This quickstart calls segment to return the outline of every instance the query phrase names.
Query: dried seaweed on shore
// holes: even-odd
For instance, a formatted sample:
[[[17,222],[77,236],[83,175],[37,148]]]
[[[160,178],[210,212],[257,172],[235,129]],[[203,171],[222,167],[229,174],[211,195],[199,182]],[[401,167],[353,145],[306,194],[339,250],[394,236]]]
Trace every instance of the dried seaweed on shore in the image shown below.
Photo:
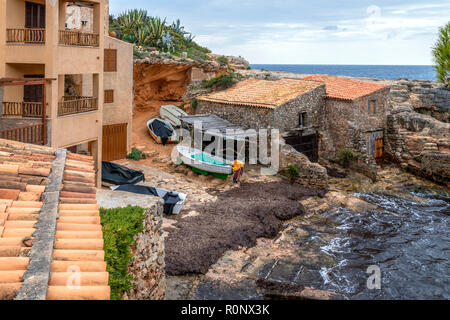
[[[179,218],[175,229],[168,230],[170,235],[166,238],[166,274],[171,275],[196,274],[205,274],[211,265],[215,263],[227,250],[254,246],[258,238],[275,238],[282,228],[283,222],[305,213],[305,209],[299,201],[307,197],[324,195],[324,191],[296,184],[292,184],[286,181],[280,182],[273,182],[243,183],[241,187],[218,195],[217,201],[198,205],[194,208],[200,215],[183,219]]]

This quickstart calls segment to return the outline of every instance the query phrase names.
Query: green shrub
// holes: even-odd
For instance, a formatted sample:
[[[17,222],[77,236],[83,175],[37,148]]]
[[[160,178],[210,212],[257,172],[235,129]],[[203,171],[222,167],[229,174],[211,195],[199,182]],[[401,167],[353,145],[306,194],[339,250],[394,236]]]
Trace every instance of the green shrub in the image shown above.
[[[194,98],[191,100],[191,104],[190,105],[192,110],[195,111],[197,109],[198,105],[198,99]]]
[[[132,255],[131,246],[136,244],[133,238],[143,231],[143,224],[145,217],[143,208],[129,206],[128,207],[115,209],[100,209],[100,213],[104,242],[105,259],[107,264],[107,270],[109,273],[109,285],[111,288],[111,300],[120,300],[125,292],[133,288],[132,282],[134,279],[132,275],[128,273],[128,268],[133,256]]]
[[[138,161],[142,159],[145,159],[145,156],[143,152],[137,149],[133,148],[130,154],[127,155],[127,159]]]
[[[204,88],[226,89],[234,85],[238,80],[238,75],[234,73],[229,73],[231,74],[223,74],[209,80],[203,80],[202,85],[203,89]]]
[[[293,182],[299,177],[299,170],[296,166],[290,165],[289,165],[285,168],[285,172],[284,172],[286,177]]]
[[[345,168],[348,168],[352,160],[357,157],[352,150],[348,149],[342,149],[341,151],[340,149],[338,156],[338,160],[339,164]]]
[[[227,66],[229,62],[228,58],[224,56],[221,56],[217,58],[217,63],[219,63],[219,65],[223,67]]]

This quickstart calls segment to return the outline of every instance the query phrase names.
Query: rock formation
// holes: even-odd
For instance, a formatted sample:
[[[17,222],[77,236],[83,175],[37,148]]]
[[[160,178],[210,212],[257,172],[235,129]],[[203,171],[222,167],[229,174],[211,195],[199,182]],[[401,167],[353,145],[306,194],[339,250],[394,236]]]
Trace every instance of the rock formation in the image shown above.
[[[385,151],[387,156],[390,160],[401,164],[402,167],[419,175],[424,176],[435,181],[449,185],[450,177],[450,124],[442,122],[430,116],[421,114],[413,111],[411,107],[395,107],[388,116],[387,121],[387,131]]]

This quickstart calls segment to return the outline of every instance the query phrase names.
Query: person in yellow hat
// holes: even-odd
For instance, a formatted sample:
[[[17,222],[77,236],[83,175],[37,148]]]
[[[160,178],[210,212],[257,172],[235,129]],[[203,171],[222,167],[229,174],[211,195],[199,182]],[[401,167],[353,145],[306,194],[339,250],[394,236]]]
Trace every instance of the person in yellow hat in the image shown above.
[[[243,173],[244,163],[238,160],[235,160],[233,164],[233,171],[234,175],[233,180],[234,183],[238,183],[239,182],[241,177]]]

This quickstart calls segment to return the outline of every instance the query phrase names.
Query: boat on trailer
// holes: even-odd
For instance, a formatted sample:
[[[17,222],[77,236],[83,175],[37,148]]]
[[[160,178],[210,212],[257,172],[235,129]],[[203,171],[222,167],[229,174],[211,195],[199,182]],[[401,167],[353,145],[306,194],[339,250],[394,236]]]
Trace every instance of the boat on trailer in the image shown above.
[[[179,127],[181,126],[181,122],[180,118],[188,115],[186,112],[179,108],[173,105],[165,105],[160,107],[160,117],[164,120],[168,121],[171,125],[175,127]]]
[[[174,143],[178,142],[178,138],[174,128],[168,121],[156,118],[147,121],[147,126],[150,135],[157,143],[162,144]]]
[[[232,163],[224,159],[210,154],[197,149],[191,148],[185,146],[179,145],[177,147],[178,155],[178,159],[184,164],[192,168],[193,171],[203,175],[211,175],[221,179],[226,180],[228,176],[233,174],[233,168]]]

